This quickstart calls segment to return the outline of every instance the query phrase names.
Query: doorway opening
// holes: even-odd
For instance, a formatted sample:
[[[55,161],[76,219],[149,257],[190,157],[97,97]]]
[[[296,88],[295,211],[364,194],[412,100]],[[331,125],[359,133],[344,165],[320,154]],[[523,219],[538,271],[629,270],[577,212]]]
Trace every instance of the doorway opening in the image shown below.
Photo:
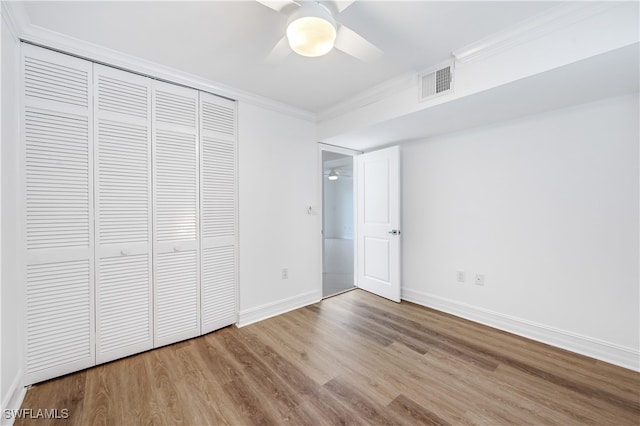
[[[348,154],[322,150],[322,170],[323,222],[322,226],[323,232],[323,283],[322,294],[323,298],[335,295],[355,288],[354,267],[355,263],[354,248],[354,199],[353,156]]]

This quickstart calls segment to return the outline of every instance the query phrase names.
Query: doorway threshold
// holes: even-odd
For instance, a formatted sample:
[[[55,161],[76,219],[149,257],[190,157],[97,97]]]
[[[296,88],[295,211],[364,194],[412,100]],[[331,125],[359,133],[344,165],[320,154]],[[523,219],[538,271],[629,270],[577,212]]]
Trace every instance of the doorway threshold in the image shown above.
[[[338,292],[327,295],[322,297],[322,300],[326,299],[349,292],[358,288],[355,286],[353,286],[353,287],[338,291]]]

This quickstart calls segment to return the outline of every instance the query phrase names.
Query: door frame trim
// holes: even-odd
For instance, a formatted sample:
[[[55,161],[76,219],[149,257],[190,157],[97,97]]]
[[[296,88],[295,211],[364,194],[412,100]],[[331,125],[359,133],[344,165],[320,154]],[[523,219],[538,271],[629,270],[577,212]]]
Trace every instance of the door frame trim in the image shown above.
[[[317,177],[318,175],[317,192],[319,197],[318,204],[318,212],[320,220],[319,226],[320,230],[319,247],[319,260],[320,264],[319,271],[319,292],[322,298],[324,298],[323,291],[324,255],[324,190],[323,169],[322,152],[325,151],[342,154],[354,157],[364,152],[319,142],[318,143]],[[354,243],[354,281],[356,280],[357,262],[357,257],[356,246]],[[354,236],[357,231],[355,198],[354,196]],[[356,178],[355,161],[354,163],[353,191],[355,197],[356,186]],[[357,288],[357,282],[355,284]]]

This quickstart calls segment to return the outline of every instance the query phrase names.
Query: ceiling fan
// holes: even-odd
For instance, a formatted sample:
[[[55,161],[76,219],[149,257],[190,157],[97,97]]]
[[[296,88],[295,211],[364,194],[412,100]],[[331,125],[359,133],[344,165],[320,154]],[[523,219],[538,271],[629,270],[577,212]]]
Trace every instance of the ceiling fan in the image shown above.
[[[278,42],[266,58],[267,62],[274,62],[287,56],[293,51],[303,56],[310,57],[322,56],[335,48],[362,61],[370,62],[380,57],[383,53],[380,49],[348,27],[338,22],[335,17],[352,4],[355,0],[312,1],[298,0],[255,0],[274,10],[289,16],[286,33]]]

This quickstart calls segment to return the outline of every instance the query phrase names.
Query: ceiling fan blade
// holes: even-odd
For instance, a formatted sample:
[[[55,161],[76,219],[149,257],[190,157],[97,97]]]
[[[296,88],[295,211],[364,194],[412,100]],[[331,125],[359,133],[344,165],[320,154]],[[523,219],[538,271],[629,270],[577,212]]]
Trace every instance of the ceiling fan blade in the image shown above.
[[[337,32],[337,36],[335,42],[335,47],[340,50],[352,56],[365,62],[371,62],[379,58],[384,52],[357,33],[344,25],[340,25]]]
[[[348,7],[356,1],[354,0],[335,0],[334,2],[336,6],[338,13],[342,12],[343,11]]]
[[[266,57],[264,62],[271,65],[276,64],[288,56],[292,51],[289,46],[288,41],[286,35],[278,41],[274,47]]]
[[[279,12],[283,12],[283,10],[289,6],[294,5],[299,6],[298,2],[291,0],[255,0],[259,3],[274,10]]]

